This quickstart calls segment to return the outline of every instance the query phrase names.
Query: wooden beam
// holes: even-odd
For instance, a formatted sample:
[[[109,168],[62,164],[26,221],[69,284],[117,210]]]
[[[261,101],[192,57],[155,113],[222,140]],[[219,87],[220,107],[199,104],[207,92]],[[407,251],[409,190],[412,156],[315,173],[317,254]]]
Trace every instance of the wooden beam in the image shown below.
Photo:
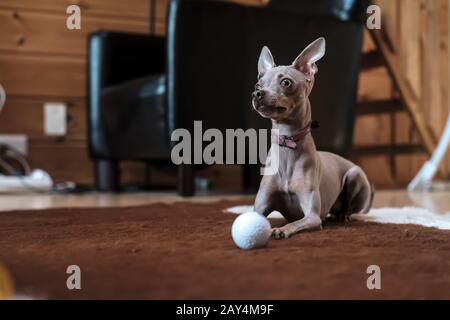
[[[361,66],[361,70],[365,71],[384,66],[384,61],[379,51],[380,50],[375,49],[363,54],[362,59]]]
[[[396,112],[404,111],[404,107],[399,99],[385,99],[381,100],[365,101],[357,103],[356,114],[359,116],[373,114],[389,113]]]
[[[414,154],[427,152],[422,145],[403,144],[399,144],[393,145],[386,144],[386,145],[361,146],[354,146],[351,155],[352,157],[371,156],[386,155],[391,153],[398,154]]]

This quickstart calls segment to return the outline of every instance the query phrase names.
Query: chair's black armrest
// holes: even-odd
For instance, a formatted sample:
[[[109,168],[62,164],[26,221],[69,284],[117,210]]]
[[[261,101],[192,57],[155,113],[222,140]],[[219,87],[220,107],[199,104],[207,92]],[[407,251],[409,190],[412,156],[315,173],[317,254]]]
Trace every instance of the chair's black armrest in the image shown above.
[[[164,38],[142,34],[117,32],[99,31],[89,35],[88,42],[88,75],[89,81],[101,88],[111,85],[121,83],[125,81],[150,75],[164,73],[165,65],[165,42]]]

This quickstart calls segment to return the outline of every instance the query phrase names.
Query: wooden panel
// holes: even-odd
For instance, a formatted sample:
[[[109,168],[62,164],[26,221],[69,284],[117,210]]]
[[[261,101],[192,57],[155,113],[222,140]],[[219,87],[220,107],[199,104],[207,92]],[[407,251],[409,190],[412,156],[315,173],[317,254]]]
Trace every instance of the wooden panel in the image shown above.
[[[66,27],[66,15],[63,14],[45,13],[29,11],[19,11],[11,9],[0,9],[0,18],[2,31],[0,34],[0,50],[6,50],[18,52],[59,53],[85,55],[87,46],[87,38],[88,34],[99,30],[122,31],[142,33],[148,33],[148,21],[118,20],[103,18],[95,18],[87,17],[81,20],[81,30],[68,30]]]
[[[352,158],[351,160],[361,167],[365,172],[369,180],[374,184],[376,189],[385,188],[391,188],[398,185],[390,173],[389,166],[389,157],[384,155],[374,157],[370,157]]]
[[[395,50],[397,49],[399,34],[399,11],[398,7],[399,3],[399,0],[377,0],[373,2],[378,5],[382,8],[381,12],[382,20],[382,28],[385,33],[386,37],[389,41],[390,47]]]
[[[368,116],[358,117],[355,124],[354,137],[353,143],[356,145],[366,145],[383,144],[389,142],[390,130],[388,115],[366,115]],[[361,73],[359,77],[358,100],[362,102],[381,99],[391,99],[391,82],[387,72],[384,68],[378,68]],[[366,36],[364,43],[365,43],[364,47],[369,51],[374,46],[370,38]]]
[[[394,135],[396,142],[406,144],[419,142],[416,136],[415,142],[411,137],[411,132],[414,130],[409,116],[406,112],[402,112],[395,115],[394,119],[390,114],[360,116],[356,120],[354,134],[354,146],[365,146],[382,145],[390,144],[392,135]],[[416,159],[423,159],[423,155],[418,155],[396,156],[392,159],[390,155],[379,155],[381,156],[361,157],[352,156],[352,160],[365,170],[371,182],[375,184],[377,188],[390,188],[403,187],[409,182],[420,167],[420,162],[418,163]],[[385,68],[380,68],[362,72],[360,76],[358,95],[359,101],[372,101],[375,99],[389,99],[393,97],[392,82]],[[374,49],[375,45],[366,31],[365,33],[363,51],[368,52]],[[392,120],[394,120],[395,127],[392,127]],[[393,128],[396,132],[391,132]]]
[[[359,101],[364,101],[376,99],[387,99],[391,98],[391,92],[392,84],[387,72],[384,68],[379,68],[360,73],[359,78],[358,97]]]
[[[159,180],[155,179],[154,174],[152,168],[147,168],[146,163],[140,162],[122,161],[120,164],[120,180],[122,185],[129,184],[141,186],[147,186],[147,176],[154,182],[160,185]],[[172,176],[168,175],[164,176],[162,185],[166,185],[172,183],[175,185],[176,181],[176,176],[174,175]]]
[[[401,69],[411,93],[416,99],[420,99],[421,95],[422,77],[421,63],[422,55],[423,54],[420,33],[421,25],[420,27],[421,10],[419,5],[413,5],[402,0],[400,3],[400,9],[402,13],[402,18],[400,22],[401,43],[398,54],[402,57],[399,60]]]
[[[72,181],[84,185],[94,185],[93,163],[89,157],[87,148],[86,141],[82,140],[70,140],[60,141],[56,139],[39,139],[30,141],[30,153],[28,157],[30,164],[33,168],[40,168],[49,172],[55,182],[61,182]],[[144,186],[146,183],[146,164],[142,162],[123,161],[120,165],[121,177],[120,181],[122,185],[130,184]],[[166,186],[176,186],[176,174],[171,174],[160,172],[153,168],[150,168],[150,177],[151,185]]]
[[[82,13],[91,16],[114,16],[122,18],[144,19],[148,19],[149,13],[149,0],[128,0],[124,1],[110,0],[29,0],[2,0],[0,3],[0,7],[19,9],[27,9],[50,12],[65,13],[68,6],[74,4],[80,6]],[[168,0],[157,0],[157,15],[160,17],[164,17],[165,6],[166,6]]]
[[[374,99],[375,100],[359,102],[356,106],[356,116],[367,115],[371,115],[384,113],[403,112],[404,110],[403,106],[400,100],[396,99],[382,99],[378,100]]]
[[[120,163],[121,175],[121,182],[124,184],[141,185],[164,187],[176,189],[177,181],[177,174],[176,169],[172,172],[158,170],[158,168],[151,165],[147,168],[145,163],[139,162],[124,161]],[[239,191],[242,186],[242,167],[239,165],[214,165],[203,168],[200,170],[196,171],[196,176],[209,180],[211,190],[226,190]],[[148,180],[146,183],[146,178],[148,175]]]
[[[422,64],[424,78],[423,85],[423,89],[424,93],[422,98],[422,106],[426,106],[426,108],[421,108],[422,113],[431,130],[435,135],[436,138],[442,129],[441,119],[443,115],[442,112],[442,104],[440,92],[440,64],[435,60],[440,54],[439,31],[439,1],[435,1],[426,1],[425,4],[423,13],[425,17],[424,22],[423,38],[424,44],[424,56]]]
[[[356,118],[353,141],[353,145],[370,145],[386,143],[388,138],[388,131],[387,115],[369,115]],[[390,90],[391,86],[389,78],[383,67],[362,72],[359,76],[358,97],[358,101],[368,101],[376,99],[390,98]],[[392,187],[395,183],[389,172],[389,164],[388,157],[384,156],[366,157],[356,157],[354,156],[350,159],[363,168],[371,182],[375,184],[376,188]],[[365,29],[364,35],[363,48],[363,52],[369,52],[375,48],[375,45]],[[375,166],[379,168],[374,171]]]
[[[222,1],[227,2],[231,2],[239,4],[247,5],[252,6],[262,6],[266,5],[271,1],[269,0],[219,0]]]
[[[448,87],[450,83],[450,25],[450,6],[448,1],[443,1],[443,8],[445,8],[444,12],[440,13],[445,16],[442,20],[441,31],[443,35],[442,44],[442,49],[441,53],[443,57],[441,57],[442,63],[442,69],[443,71],[441,80],[444,85],[443,92],[444,90],[444,96],[443,100],[447,110],[447,119],[450,113],[450,91]],[[450,179],[450,152],[448,149],[446,155],[444,162],[444,168],[443,177],[449,179]]]
[[[93,184],[92,164],[87,154],[86,143],[84,140],[66,141],[62,142],[52,139],[46,140],[34,140],[30,142],[28,159],[32,168],[40,168],[49,172],[56,182],[73,181],[82,184]]]
[[[198,176],[209,180],[211,184],[212,189],[240,189],[242,185],[242,167],[239,165],[214,165],[205,168],[198,172]]]
[[[389,115],[385,114],[383,115],[358,117],[358,118],[355,124],[354,137],[353,141],[354,145],[369,145],[384,144],[389,142],[390,132]]]
[[[411,179],[416,175],[421,166],[427,159],[427,154],[418,155],[399,155],[396,159],[397,183],[401,186],[405,186],[410,183]]]
[[[371,37],[367,29],[365,28],[364,27],[363,34],[363,42],[362,49],[363,53],[367,53],[371,51],[376,49],[376,46]]]
[[[394,0],[381,0],[375,2],[382,6],[383,24],[382,34],[378,32],[374,32],[375,39],[381,48],[387,60],[390,72],[398,87],[412,117],[413,121],[407,116],[399,115],[395,116],[395,141],[412,144],[418,141],[424,143],[430,152],[434,151],[436,143],[442,133],[450,109],[449,96],[450,66],[449,39],[449,11],[448,0]],[[396,157],[397,171],[399,181],[403,181],[406,176],[413,177],[416,173],[426,158],[422,156],[406,156],[402,158]],[[450,155],[447,155],[447,165],[441,165],[441,173],[449,173]],[[370,131],[360,124],[363,130]],[[419,131],[421,139],[417,138]],[[366,140],[362,136],[359,140]],[[394,45],[395,51],[391,50]]]
[[[29,139],[44,139],[45,137],[43,126],[44,122],[43,105],[46,100],[42,98],[33,98],[29,99],[21,97],[8,97],[0,118],[0,134],[21,134],[26,133]],[[67,128],[68,132],[65,139],[86,139],[86,110],[84,100],[80,99],[55,99],[54,101],[67,103],[68,107],[67,111],[68,115]]]
[[[4,54],[0,53],[0,81],[5,89],[7,95],[44,96],[55,97],[81,97],[85,96],[86,67],[84,59],[78,58],[28,56],[24,55]]]

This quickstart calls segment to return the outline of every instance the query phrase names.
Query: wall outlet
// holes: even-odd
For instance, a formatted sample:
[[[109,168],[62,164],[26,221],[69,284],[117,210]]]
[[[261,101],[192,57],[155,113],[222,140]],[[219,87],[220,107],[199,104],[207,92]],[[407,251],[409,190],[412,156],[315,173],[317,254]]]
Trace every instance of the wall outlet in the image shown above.
[[[46,135],[53,136],[63,136],[67,134],[67,104],[60,102],[49,102],[44,104],[44,131]]]
[[[1,135],[0,136],[0,144],[8,145],[9,146],[13,148],[22,154],[22,155],[27,156],[28,154],[28,144],[27,135],[3,134]]]

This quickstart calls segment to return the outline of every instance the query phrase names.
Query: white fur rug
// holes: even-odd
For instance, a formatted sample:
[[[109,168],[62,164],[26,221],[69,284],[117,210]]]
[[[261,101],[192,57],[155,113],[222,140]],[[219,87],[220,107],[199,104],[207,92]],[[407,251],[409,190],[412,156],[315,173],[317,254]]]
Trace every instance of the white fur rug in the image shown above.
[[[428,227],[432,227],[444,230],[450,230],[450,212],[441,214],[435,213],[424,208],[416,207],[408,207],[394,208],[387,207],[383,208],[372,209],[368,214],[361,214],[351,215],[353,220],[381,223],[404,224],[413,224]],[[239,214],[253,210],[253,206],[237,206],[226,209],[225,212]],[[280,212],[274,211],[269,216],[269,218],[283,218]]]

